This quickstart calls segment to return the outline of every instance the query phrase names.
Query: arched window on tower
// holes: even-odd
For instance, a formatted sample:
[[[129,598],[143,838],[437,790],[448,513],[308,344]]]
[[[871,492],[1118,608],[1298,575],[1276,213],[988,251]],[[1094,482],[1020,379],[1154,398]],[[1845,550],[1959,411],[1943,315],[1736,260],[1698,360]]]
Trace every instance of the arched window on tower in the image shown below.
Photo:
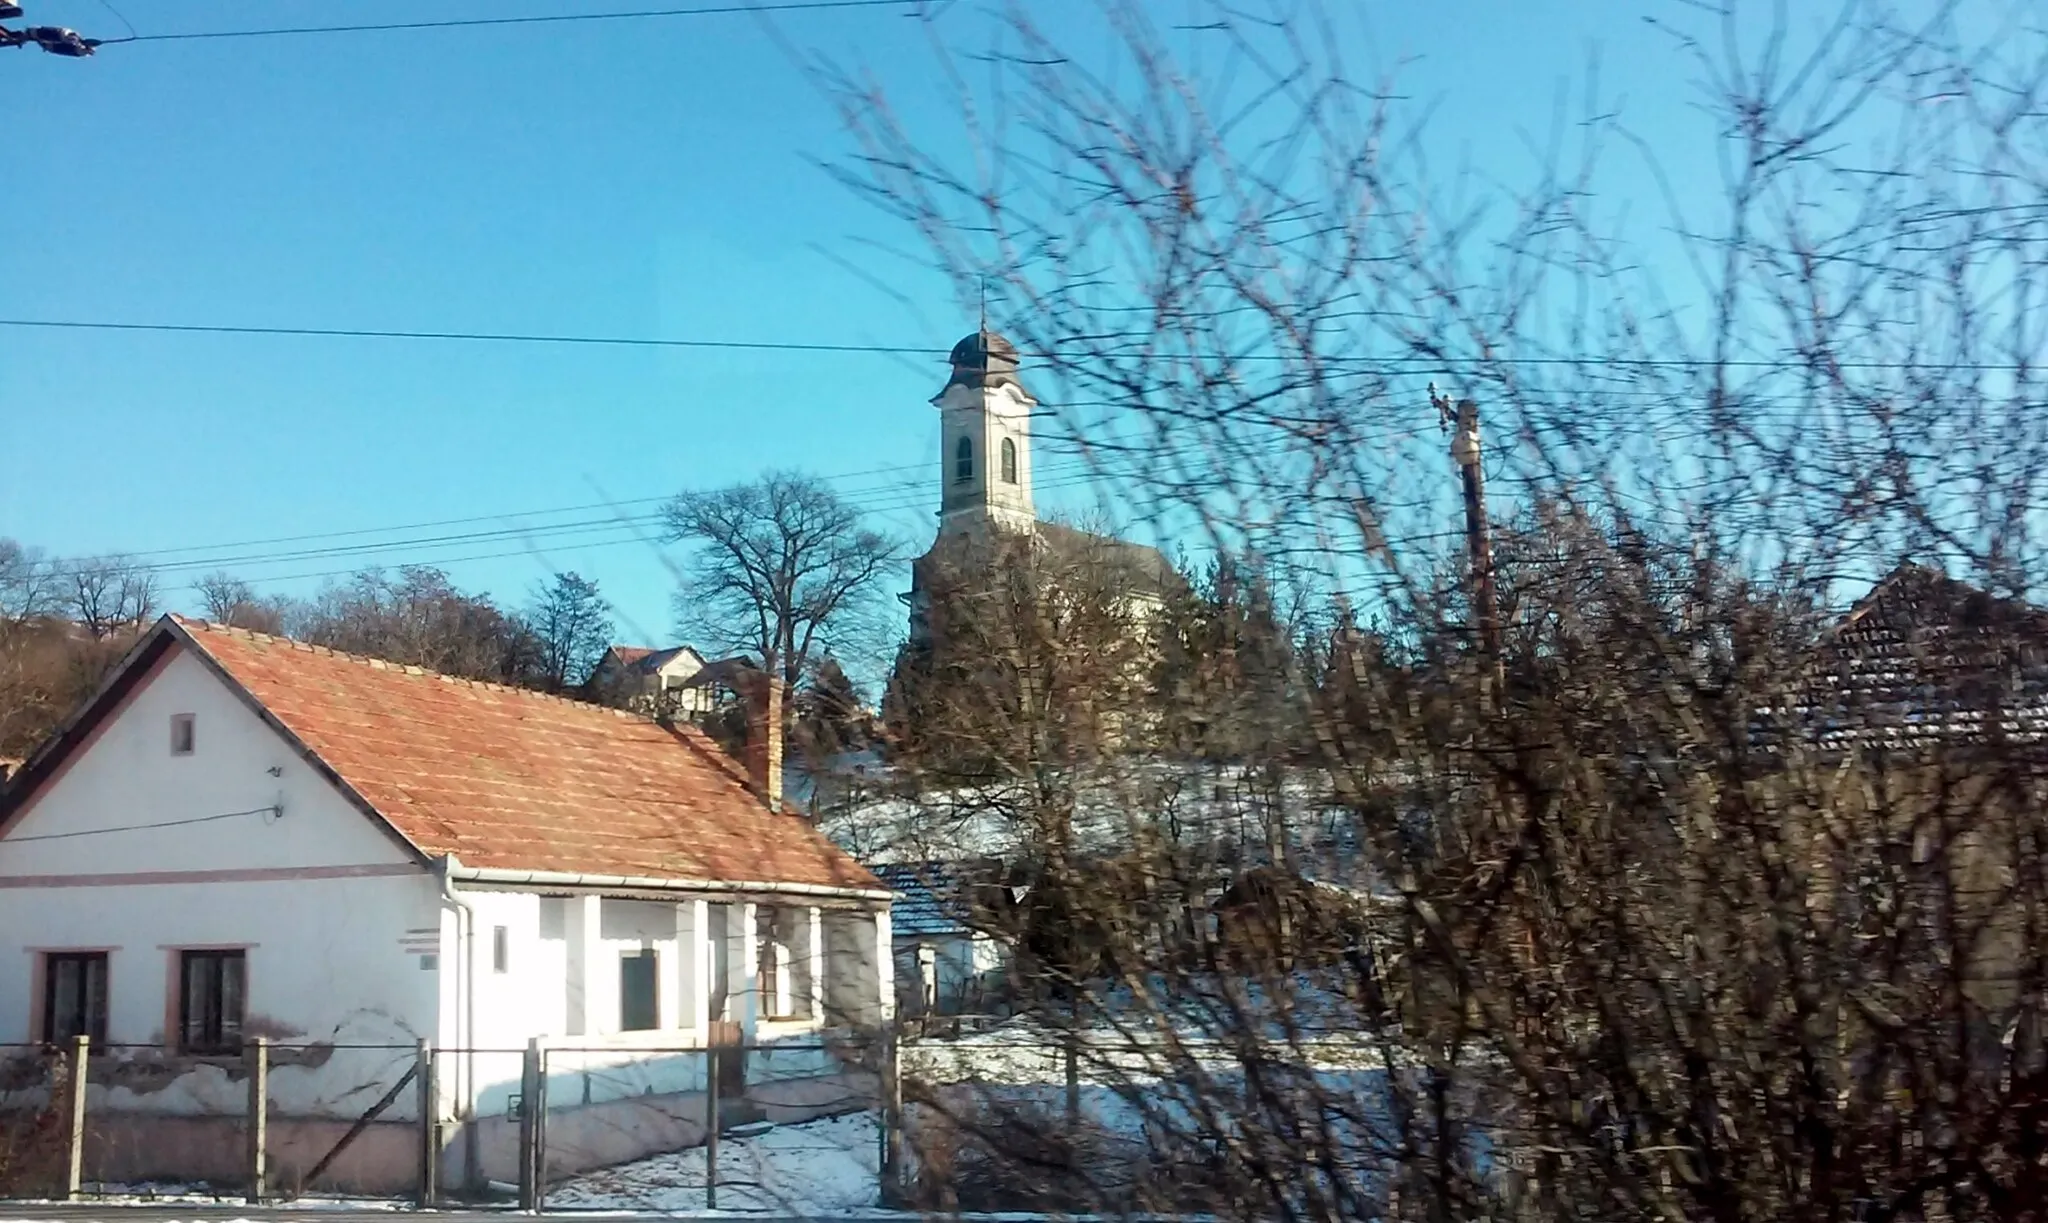
[[[1000,451],[1000,468],[1002,481],[1009,484],[1018,484],[1017,453],[1014,441],[1007,437],[1002,439]]]
[[[954,479],[957,484],[971,481],[973,477],[974,460],[971,439],[963,435],[958,441],[955,450]]]

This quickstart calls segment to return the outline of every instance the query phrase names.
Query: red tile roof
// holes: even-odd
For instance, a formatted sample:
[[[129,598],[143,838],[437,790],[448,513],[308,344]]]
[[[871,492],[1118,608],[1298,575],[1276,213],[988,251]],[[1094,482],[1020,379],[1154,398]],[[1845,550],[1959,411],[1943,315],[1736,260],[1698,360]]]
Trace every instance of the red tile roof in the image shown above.
[[[623,665],[629,665],[637,662],[656,652],[655,648],[617,645],[612,645],[608,651]]]
[[[668,728],[624,712],[529,691],[451,677],[242,630],[172,617],[176,627],[421,852],[435,856],[453,852],[464,867],[671,879],[884,889],[873,876],[800,817],[771,813],[746,785],[744,770],[695,727]]]

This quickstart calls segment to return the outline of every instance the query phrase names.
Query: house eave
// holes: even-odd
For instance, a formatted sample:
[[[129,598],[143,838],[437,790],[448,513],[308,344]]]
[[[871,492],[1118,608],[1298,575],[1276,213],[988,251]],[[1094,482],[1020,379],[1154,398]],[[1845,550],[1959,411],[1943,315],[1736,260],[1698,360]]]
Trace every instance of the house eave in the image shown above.
[[[889,903],[893,898],[890,890],[803,883],[665,878],[462,866],[458,864],[449,873],[454,881],[523,890],[654,894],[662,896],[697,895],[741,896],[799,896],[848,902]]]

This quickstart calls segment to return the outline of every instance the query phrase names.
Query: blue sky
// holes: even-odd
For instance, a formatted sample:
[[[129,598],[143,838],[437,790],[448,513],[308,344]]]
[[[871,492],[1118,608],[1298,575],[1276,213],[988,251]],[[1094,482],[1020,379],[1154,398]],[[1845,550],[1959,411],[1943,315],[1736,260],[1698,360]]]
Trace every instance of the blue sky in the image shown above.
[[[831,108],[757,16],[736,16],[135,44],[77,62],[26,51],[0,54],[0,318],[808,341],[946,347],[974,322],[940,277],[879,254],[871,242],[911,243],[816,167],[848,150]],[[617,606],[624,638],[668,638],[671,578],[655,553],[599,511],[539,513],[616,499],[634,514],[676,489],[732,483],[775,465],[825,474],[922,547],[936,510],[937,428],[928,400],[944,379],[940,358],[66,331],[0,327],[0,532],[64,557],[121,550],[179,564],[219,557],[263,588],[305,594],[327,573],[367,563],[442,562],[462,585],[512,601],[554,568],[594,576]],[[1512,183],[1534,170],[1555,109],[1598,55],[1602,96],[1657,145],[1682,191],[1716,192],[1688,70],[1643,14],[1698,12],[1678,3],[1484,0],[1438,5],[1349,1],[1352,64],[1392,75],[1417,112],[1429,106],[1433,158]],[[115,0],[142,33],[663,7],[643,0],[356,0],[346,5],[279,0]],[[908,6],[775,17],[786,42],[866,66],[921,129],[958,129]],[[30,19],[115,37],[123,26],[100,0],[29,0]],[[987,5],[959,0],[939,18],[945,37],[968,49],[987,43],[995,22]],[[1032,0],[1033,15],[1054,30],[1087,31],[1092,0]],[[1661,212],[1645,176],[1621,172],[1611,206]],[[347,531],[361,536],[205,552],[200,547]],[[172,605],[190,607],[196,570],[166,570]],[[356,542],[361,555],[246,559]],[[529,539],[417,541],[525,526]],[[455,519],[480,521],[407,531],[387,529]]]

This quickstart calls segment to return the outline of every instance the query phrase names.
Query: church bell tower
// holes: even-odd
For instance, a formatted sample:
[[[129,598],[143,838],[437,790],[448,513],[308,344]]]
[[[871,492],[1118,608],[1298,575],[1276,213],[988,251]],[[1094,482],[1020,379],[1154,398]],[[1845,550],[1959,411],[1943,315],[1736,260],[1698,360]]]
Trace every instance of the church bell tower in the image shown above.
[[[1036,523],[1032,497],[1030,421],[1037,404],[1017,378],[1018,354],[1012,342],[984,327],[955,344],[950,356],[951,377],[933,402],[940,410],[942,424],[940,537],[999,531],[1015,534],[1032,532]]]

